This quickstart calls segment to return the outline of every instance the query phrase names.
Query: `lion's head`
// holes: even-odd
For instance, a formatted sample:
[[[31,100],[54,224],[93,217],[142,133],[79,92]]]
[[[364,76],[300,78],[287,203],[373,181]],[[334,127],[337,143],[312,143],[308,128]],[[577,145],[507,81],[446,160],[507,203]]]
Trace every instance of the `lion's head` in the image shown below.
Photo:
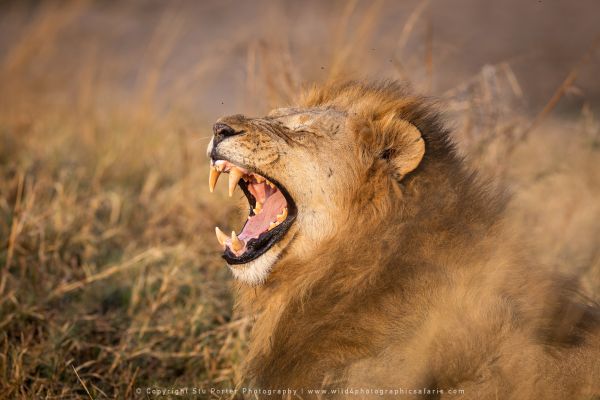
[[[407,183],[427,157],[428,152],[448,154],[448,148],[441,152],[436,149],[447,144],[444,138],[428,137],[424,133],[440,130],[423,105],[423,99],[409,95],[401,85],[394,83],[370,85],[347,83],[308,90],[296,107],[274,109],[266,117],[254,118],[238,115],[223,117],[214,125],[214,135],[208,147],[211,163],[210,182],[211,192],[221,172],[229,173],[230,194],[239,186],[249,201],[249,217],[240,232],[226,235],[217,228],[217,237],[224,250],[223,256],[238,279],[251,284],[261,283],[284,257],[306,258],[311,256],[318,247],[332,238],[351,247],[357,240],[377,240],[377,238],[354,237],[360,232],[365,235],[364,224],[374,226],[370,234],[376,234],[377,224],[389,218],[410,211],[406,203]]]

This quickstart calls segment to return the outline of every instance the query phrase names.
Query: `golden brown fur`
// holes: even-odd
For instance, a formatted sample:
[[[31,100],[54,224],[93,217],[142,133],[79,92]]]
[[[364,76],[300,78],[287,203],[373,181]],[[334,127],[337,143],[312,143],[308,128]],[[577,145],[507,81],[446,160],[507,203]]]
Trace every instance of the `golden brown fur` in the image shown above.
[[[397,83],[372,84],[350,83],[310,90],[296,108],[283,109],[258,120],[235,115],[221,120],[247,132],[224,146],[222,151],[278,179],[298,202],[299,218],[277,250],[279,256],[265,282],[257,286],[239,283],[238,309],[255,317],[246,363],[249,385],[265,388],[352,388],[464,390],[462,395],[435,392],[418,398],[519,399],[590,399],[600,395],[600,341],[597,307],[579,296],[574,282],[539,268],[515,238],[503,228],[504,197],[487,191],[456,155],[448,135],[425,99],[412,95]],[[409,133],[416,127],[424,142],[424,155]],[[306,216],[312,208],[322,223],[321,229]],[[306,149],[311,151],[295,159],[295,154]]]

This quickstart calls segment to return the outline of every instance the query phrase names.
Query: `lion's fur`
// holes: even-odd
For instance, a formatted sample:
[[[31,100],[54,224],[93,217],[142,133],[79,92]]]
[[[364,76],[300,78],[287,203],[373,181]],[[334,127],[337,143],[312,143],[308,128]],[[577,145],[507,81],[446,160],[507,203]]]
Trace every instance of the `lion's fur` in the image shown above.
[[[320,243],[304,244],[304,252],[293,248],[301,246],[302,228],[294,231],[265,282],[259,286],[238,283],[238,311],[255,316],[247,361],[247,379],[256,386],[270,388],[296,388],[341,387],[465,389],[464,398],[589,398],[600,393],[600,339],[597,307],[578,295],[574,281],[539,268],[522,244],[504,229],[503,218],[506,196],[487,189],[463,164],[428,100],[414,95],[397,83],[364,84],[354,82],[311,89],[293,110],[334,110],[346,121],[341,127],[333,120],[332,131],[343,130],[352,140],[329,163],[342,166],[332,171],[329,179],[315,172],[318,185],[330,187],[337,216],[326,222],[329,227]],[[405,133],[409,124],[419,129],[425,144],[425,152],[416,169],[400,175],[402,159],[411,155]],[[225,120],[239,125],[252,126],[289,136],[289,127],[265,117],[259,124],[238,115]],[[316,137],[306,144],[319,154],[334,138],[319,132],[308,132]],[[279,155],[283,164],[287,154],[306,140],[295,139],[290,148]],[[439,393],[426,398],[447,398]]]

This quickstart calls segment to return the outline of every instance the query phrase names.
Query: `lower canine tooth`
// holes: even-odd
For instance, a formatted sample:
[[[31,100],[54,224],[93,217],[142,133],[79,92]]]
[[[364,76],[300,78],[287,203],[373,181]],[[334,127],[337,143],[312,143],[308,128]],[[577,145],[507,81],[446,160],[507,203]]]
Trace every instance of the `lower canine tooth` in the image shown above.
[[[268,231],[272,230],[273,229],[277,226],[278,226],[278,223],[276,222],[271,222],[269,226]]]
[[[241,250],[244,246],[244,242],[239,239],[238,238],[235,232],[236,231],[232,231],[231,236],[231,248],[236,252]]]
[[[218,227],[215,227],[215,230],[218,242],[223,246],[224,244],[225,246],[226,241],[228,238],[228,236],[221,231]]]
[[[253,210],[254,214],[257,215],[262,211],[262,203],[261,203],[257,201],[254,209]]]

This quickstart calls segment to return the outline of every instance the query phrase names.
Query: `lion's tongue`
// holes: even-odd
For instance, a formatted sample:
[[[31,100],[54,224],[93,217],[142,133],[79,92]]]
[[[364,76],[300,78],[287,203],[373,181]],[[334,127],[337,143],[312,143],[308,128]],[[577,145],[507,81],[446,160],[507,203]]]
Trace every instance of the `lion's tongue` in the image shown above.
[[[263,233],[267,231],[271,223],[276,221],[278,216],[287,205],[285,198],[279,190],[272,188],[265,184],[255,184],[248,187],[257,200],[263,203],[261,212],[253,216],[249,217],[247,222],[238,237],[246,243],[248,239],[257,238]]]

